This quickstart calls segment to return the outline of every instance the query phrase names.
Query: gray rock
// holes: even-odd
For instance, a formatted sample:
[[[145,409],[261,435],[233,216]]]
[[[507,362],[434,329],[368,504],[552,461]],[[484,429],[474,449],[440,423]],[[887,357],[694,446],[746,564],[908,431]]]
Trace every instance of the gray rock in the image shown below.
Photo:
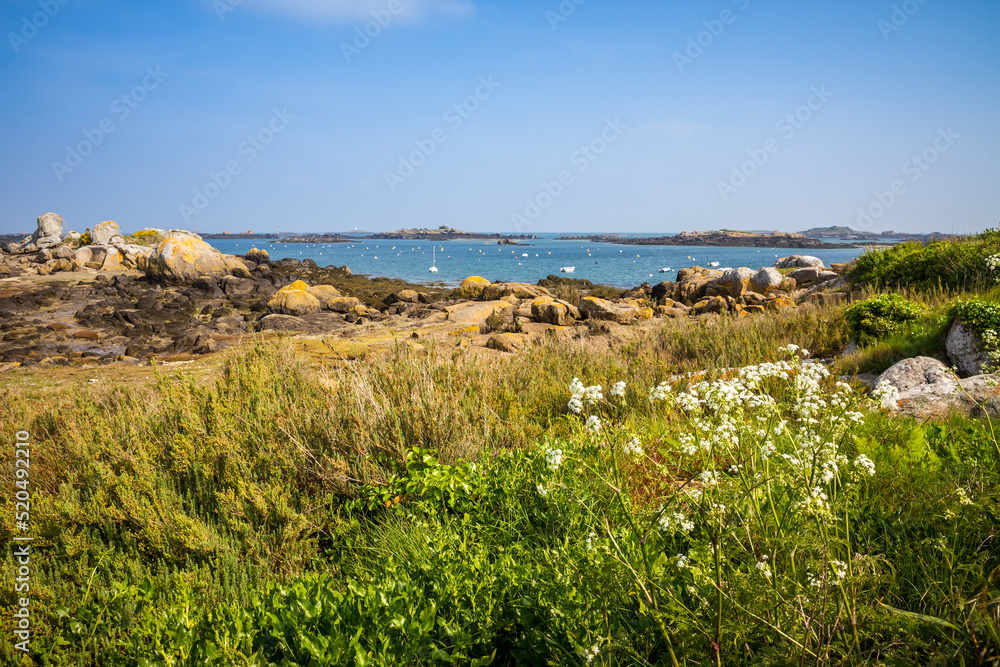
[[[96,245],[108,245],[125,242],[121,235],[121,231],[118,225],[112,221],[106,221],[94,226],[90,232],[91,244]]]
[[[824,283],[836,280],[840,278],[840,276],[837,272],[833,271],[819,271],[817,279],[817,283]]]
[[[719,296],[726,296],[737,298],[743,294],[748,290],[751,279],[755,276],[755,272],[747,267],[741,267],[725,271],[721,277],[709,285],[714,288]]]
[[[820,272],[816,267],[806,267],[797,269],[788,274],[788,277],[796,281],[796,285],[802,285],[812,283],[818,280]]]
[[[62,231],[64,223],[62,217],[54,213],[47,213],[37,218],[37,228],[25,245],[24,249],[30,252],[36,249],[50,248],[59,245],[62,241]],[[30,245],[34,247],[29,249]]]
[[[929,385],[948,386],[952,388],[956,385],[957,380],[945,364],[935,359],[927,357],[917,357],[900,361],[878,376],[875,386],[884,381],[889,382],[901,393]]]
[[[311,330],[309,323],[296,316],[277,314],[271,314],[261,319],[258,324],[258,330],[293,331],[305,332]]]
[[[823,267],[823,261],[817,257],[806,255],[791,255],[791,256],[779,259],[773,267],[780,269],[799,268],[815,268],[819,269]]]
[[[983,349],[981,341],[977,335],[965,324],[957,320],[952,325],[947,335],[945,343],[948,359],[956,368],[960,376],[966,377],[979,375],[982,371],[982,367],[990,362],[990,358]]]
[[[776,268],[771,267],[767,267],[759,270],[750,280],[749,285],[749,289],[757,294],[766,295],[775,290],[779,289],[784,277]]]

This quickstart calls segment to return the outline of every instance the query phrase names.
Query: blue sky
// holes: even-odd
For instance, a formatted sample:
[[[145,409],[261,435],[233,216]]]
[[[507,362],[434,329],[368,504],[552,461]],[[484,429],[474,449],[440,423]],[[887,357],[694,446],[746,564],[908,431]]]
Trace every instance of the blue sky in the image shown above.
[[[974,232],[1000,223],[1000,3],[984,0],[946,3],[941,0],[804,2],[748,0],[664,2],[421,0],[175,0],[170,3],[111,0],[5,0],[1,6],[0,81],[6,94],[0,110],[0,232],[31,231],[37,215],[54,210],[76,231],[110,218],[129,231],[148,226],[234,232],[380,230],[447,225],[461,229],[504,232],[673,232],[724,228],[800,230],[815,226],[848,225],[872,230]]]

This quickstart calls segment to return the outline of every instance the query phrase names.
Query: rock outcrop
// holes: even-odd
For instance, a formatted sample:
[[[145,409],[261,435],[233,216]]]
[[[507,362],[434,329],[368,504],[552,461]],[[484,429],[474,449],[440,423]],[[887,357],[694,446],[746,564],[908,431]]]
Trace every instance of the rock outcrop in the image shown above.
[[[950,328],[945,340],[946,352],[949,360],[956,368],[959,374],[963,377],[975,376],[981,373],[984,366],[990,364],[990,358],[983,349],[980,339],[970,327],[957,319]]]
[[[273,314],[300,316],[318,312],[322,309],[320,301],[311,293],[308,285],[299,279],[280,289],[267,303],[268,311]]]
[[[106,221],[94,226],[90,233],[91,243],[95,245],[103,245],[120,244],[125,243],[119,227],[114,221]]]
[[[780,269],[809,268],[822,268],[823,264],[822,260],[814,256],[806,255],[792,255],[787,257],[779,259],[774,265],[775,268]]]
[[[36,230],[20,244],[12,244],[8,246],[8,250],[13,253],[29,253],[44,249],[52,248],[61,244],[63,239],[62,232],[64,224],[63,218],[57,214],[50,212],[38,217]]]
[[[174,233],[161,242],[139,268],[145,270],[148,276],[155,281],[170,284],[192,283],[201,276],[220,277],[233,274],[235,270],[250,276],[245,265],[240,265],[243,271],[234,263],[240,261],[230,257],[234,261],[227,262],[227,257],[204,241],[186,234]]]

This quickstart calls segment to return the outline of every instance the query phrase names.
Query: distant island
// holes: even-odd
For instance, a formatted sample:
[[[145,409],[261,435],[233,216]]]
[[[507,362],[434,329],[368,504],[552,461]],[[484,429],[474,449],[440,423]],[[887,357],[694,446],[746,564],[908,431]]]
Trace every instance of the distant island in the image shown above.
[[[444,225],[436,229],[402,229],[397,231],[376,233],[365,237],[365,239],[386,240],[427,240],[436,241],[459,240],[526,240],[537,239],[536,235],[507,235],[496,233],[478,233],[459,230]]]
[[[603,234],[580,236],[561,236],[557,240],[585,241],[629,245],[711,246],[724,247],[768,247],[826,249],[853,248],[868,244],[840,243],[829,243],[801,234],[776,231],[772,233],[759,233],[730,230],[701,232],[682,232],[673,236],[643,237],[634,237],[615,234]]]
[[[236,233],[231,233],[227,232],[217,233],[213,233],[197,232],[202,239],[212,239],[216,240],[225,239],[260,239],[273,238],[276,234],[262,234],[250,232]]]
[[[835,238],[852,241],[870,241],[882,243],[886,243],[890,240],[917,241],[925,242],[934,239],[950,238],[952,235],[935,232],[924,234],[915,234],[890,230],[878,233],[859,231],[847,226],[830,226],[813,228],[799,232],[804,236],[811,238]]]
[[[299,234],[284,236],[270,242],[273,243],[299,243],[316,244],[345,243],[349,243],[353,240],[338,233],[315,233],[313,234]]]

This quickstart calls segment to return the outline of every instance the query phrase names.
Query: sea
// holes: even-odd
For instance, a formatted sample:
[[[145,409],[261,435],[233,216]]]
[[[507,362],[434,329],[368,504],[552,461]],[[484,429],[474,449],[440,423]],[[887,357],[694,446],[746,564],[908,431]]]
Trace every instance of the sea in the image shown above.
[[[706,267],[717,261],[719,269],[744,266],[756,269],[773,265],[779,258],[794,254],[808,254],[821,258],[825,265],[846,262],[860,255],[865,249],[851,248],[818,250],[802,249],[689,246],[641,246],[561,240],[554,234],[537,234],[537,239],[519,241],[524,246],[501,246],[494,240],[432,242],[412,240],[359,240],[351,243],[315,244],[269,242],[275,239],[207,239],[208,243],[224,253],[241,255],[254,247],[266,249],[273,261],[285,258],[311,259],[321,266],[347,266],[356,274],[397,278],[414,283],[454,286],[473,274],[493,281],[535,282],[552,274],[625,288],[675,279],[677,270],[695,265]],[[562,267],[573,267],[573,272],[561,272]],[[432,264],[438,268],[437,274],[429,271]],[[838,239],[823,239],[834,244]]]

